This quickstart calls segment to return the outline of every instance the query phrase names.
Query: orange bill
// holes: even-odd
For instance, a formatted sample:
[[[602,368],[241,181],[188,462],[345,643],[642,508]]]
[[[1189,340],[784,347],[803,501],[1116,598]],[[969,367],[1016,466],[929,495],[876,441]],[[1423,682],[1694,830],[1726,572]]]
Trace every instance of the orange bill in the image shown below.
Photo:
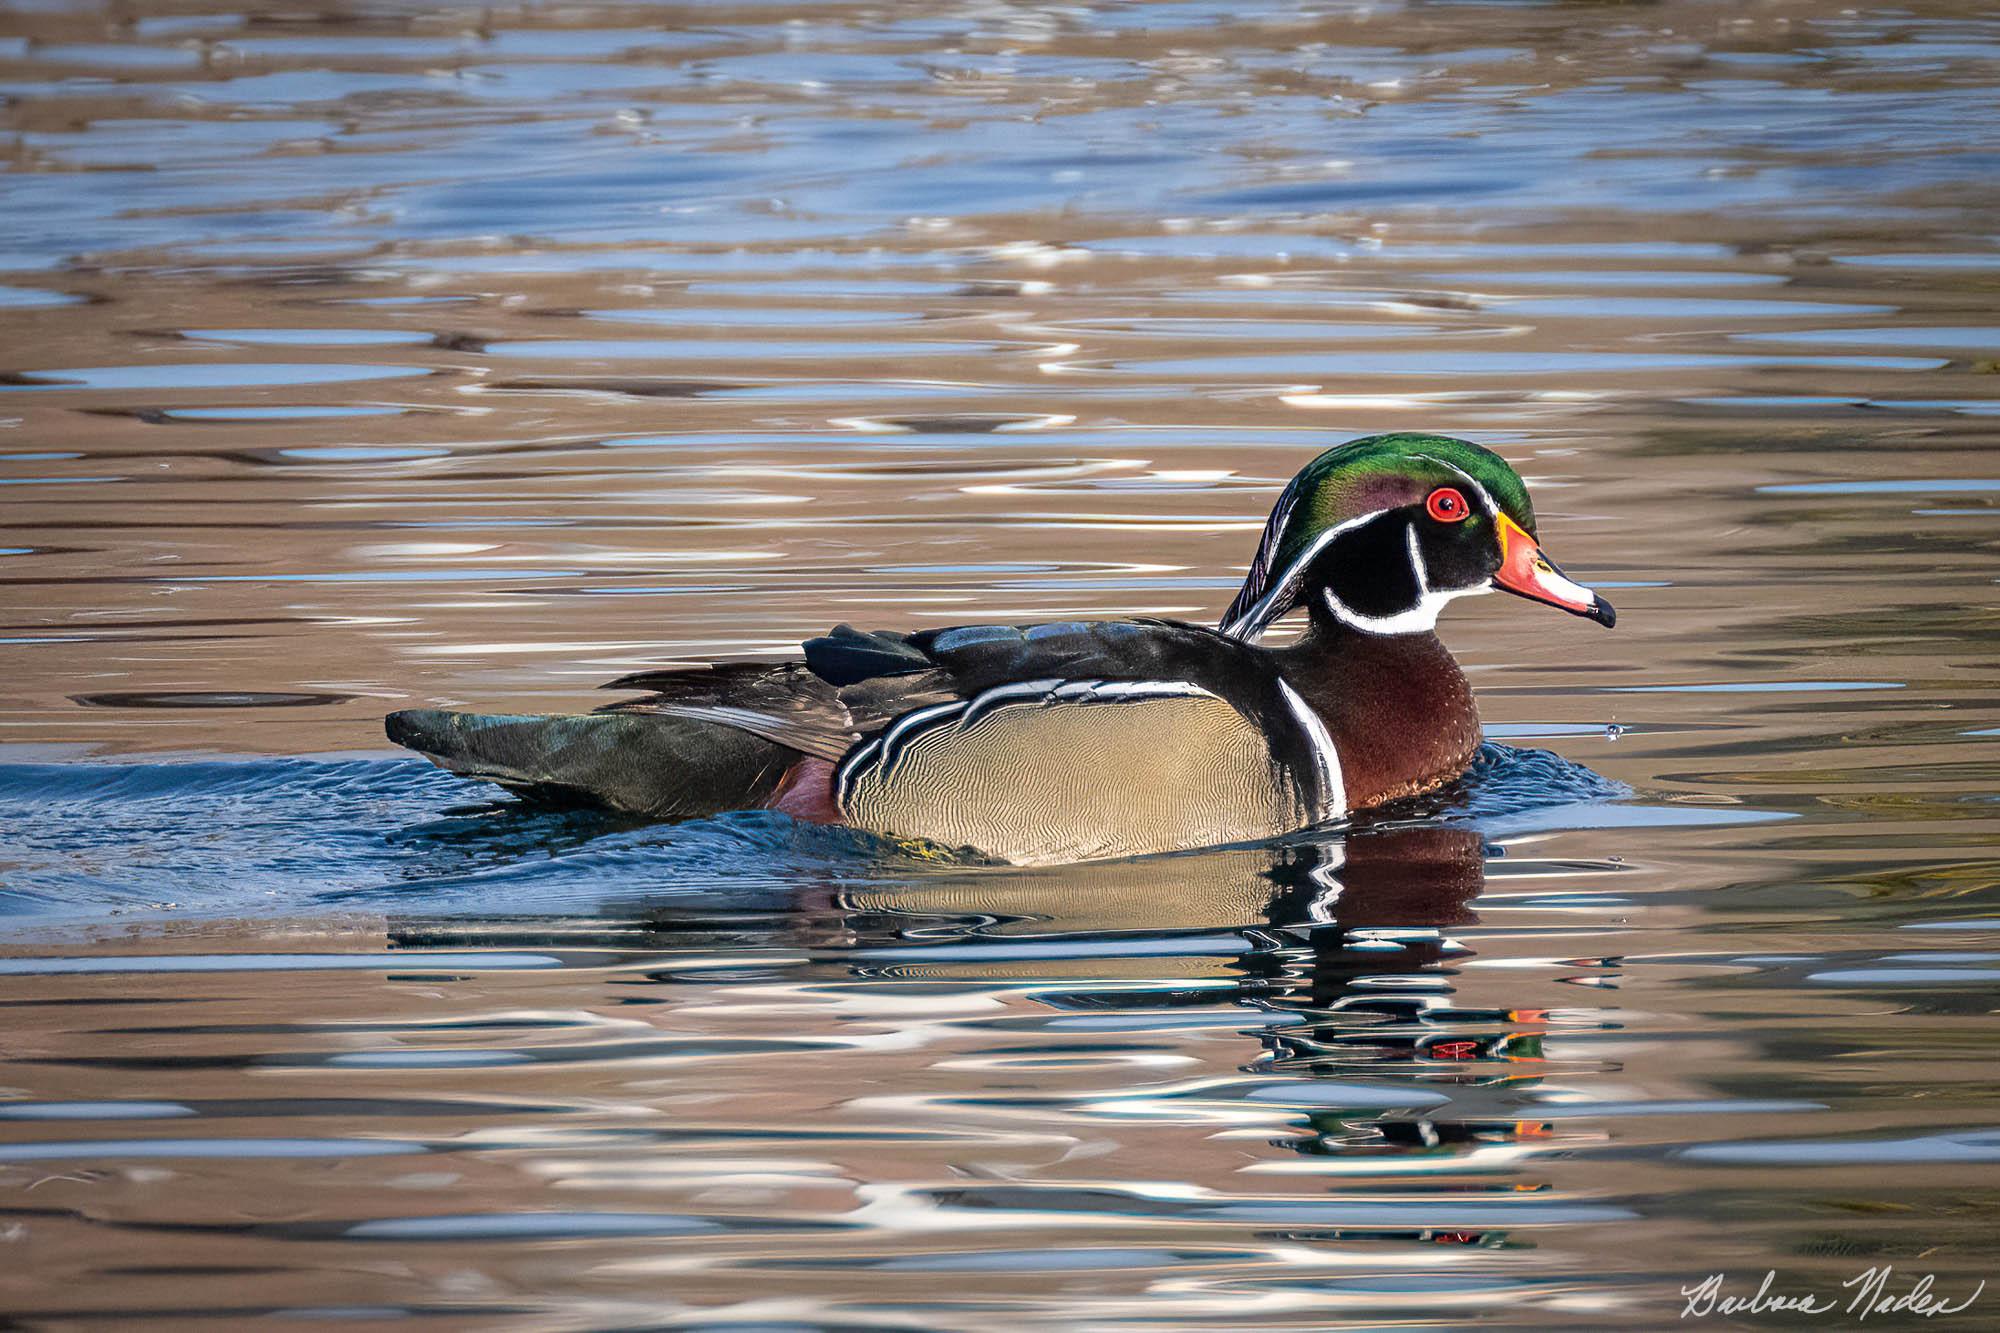
[[[1545,603],[1591,619],[1607,627],[1614,625],[1616,616],[1613,607],[1594,591],[1571,580],[1543,553],[1533,537],[1503,514],[1498,519],[1503,564],[1493,578],[1495,586],[1529,599]]]

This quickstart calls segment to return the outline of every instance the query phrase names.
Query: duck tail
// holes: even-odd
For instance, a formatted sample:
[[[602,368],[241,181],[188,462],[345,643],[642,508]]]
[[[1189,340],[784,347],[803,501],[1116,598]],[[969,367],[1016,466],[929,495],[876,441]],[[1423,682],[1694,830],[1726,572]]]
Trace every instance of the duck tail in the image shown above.
[[[798,755],[787,748],[723,725],[670,717],[627,713],[492,715],[423,708],[394,712],[384,720],[387,738],[456,775],[493,782],[541,804],[595,806],[663,818],[686,818],[758,806],[777,789]]]

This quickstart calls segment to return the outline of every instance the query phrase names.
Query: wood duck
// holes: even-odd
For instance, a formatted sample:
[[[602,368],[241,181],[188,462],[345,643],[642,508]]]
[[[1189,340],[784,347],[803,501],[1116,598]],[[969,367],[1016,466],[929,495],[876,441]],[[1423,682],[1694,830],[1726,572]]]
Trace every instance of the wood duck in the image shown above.
[[[803,644],[803,660],[641,671],[605,687],[644,693],[583,715],[482,715],[413,708],[387,717],[387,736],[456,774],[495,782],[533,800],[590,804],[670,820],[761,808],[1030,865],[1089,860],[1266,839],[1442,785],[1465,771],[1481,739],[1471,688],[1434,628],[1446,602],[1498,588],[1612,626],[1615,613],[1603,598],[1566,577],[1539,549],[1527,488],[1504,459],[1472,443],[1436,435],[1388,434],[1351,441],[1314,458],[1281,493],[1242,587],[1217,629],[1162,619],[968,626],[904,633],[838,627]],[[1308,625],[1293,644],[1268,649],[1257,642],[1273,621],[1302,605]]]

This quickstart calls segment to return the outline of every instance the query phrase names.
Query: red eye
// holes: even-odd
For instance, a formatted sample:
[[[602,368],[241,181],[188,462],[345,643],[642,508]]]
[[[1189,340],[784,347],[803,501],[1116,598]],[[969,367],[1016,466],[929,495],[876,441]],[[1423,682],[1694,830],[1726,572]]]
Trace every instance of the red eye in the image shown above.
[[[1427,510],[1430,516],[1437,521],[1450,523],[1462,521],[1468,516],[1469,510],[1464,497],[1458,490],[1448,487],[1442,487],[1432,492],[1427,499]]]

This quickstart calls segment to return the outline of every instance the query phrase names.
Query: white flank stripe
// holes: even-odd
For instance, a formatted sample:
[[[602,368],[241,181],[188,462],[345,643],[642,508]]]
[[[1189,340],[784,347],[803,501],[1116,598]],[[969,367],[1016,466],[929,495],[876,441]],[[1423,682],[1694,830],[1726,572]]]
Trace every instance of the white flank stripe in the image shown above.
[[[844,808],[850,796],[853,785],[859,775],[861,769],[881,747],[881,738],[869,740],[850,752],[836,770],[836,802]]]
[[[934,726],[971,727],[994,709],[1020,704],[1078,703],[1085,704],[1111,703],[1123,700],[1170,697],[1220,697],[1190,681],[1061,681],[1058,677],[993,686],[972,698],[926,706],[901,716],[884,732],[851,750],[836,768],[836,801],[844,808],[863,772],[872,767],[879,780],[886,780],[910,744],[916,743],[922,732]]]
[[[1192,682],[1178,681],[1114,681],[1097,683],[1094,688],[1098,695],[1109,698],[1160,697],[1217,697],[1210,691]]]
[[[1337,818],[1347,814],[1347,803],[1342,766],[1335,746],[1321,718],[1288,683],[1280,679],[1279,686],[1284,701],[1307,736],[1312,749],[1324,799],[1323,809],[1317,814],[1320,820]]]
[[[905,715],[892,726],[884,738],[877,766],[885,774],[893,768],[900,754],[904,737],[915,727],[947,714],[963,711],[967,706],[963,701],[952,701],[922,708]]]
[[[1012,701],[1036,702],[1059,688],[1061,683],[1057,677],[1020,682],[1015,682],[992,687],[973,697],[967,706],[962,724],[969,726],[974,724],[992,709]]]

